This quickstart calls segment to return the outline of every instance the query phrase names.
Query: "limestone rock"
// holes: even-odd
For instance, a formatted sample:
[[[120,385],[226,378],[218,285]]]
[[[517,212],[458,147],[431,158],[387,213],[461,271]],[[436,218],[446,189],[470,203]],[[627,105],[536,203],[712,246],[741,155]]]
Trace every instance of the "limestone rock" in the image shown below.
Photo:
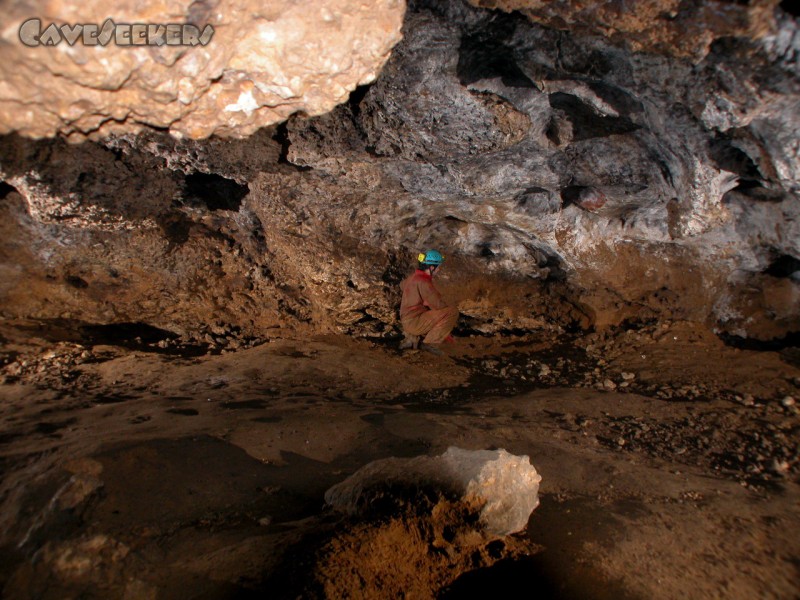
[[[245,137],[263,126],[282,121],[295,112],[315,115],[327,112],[344,100],[355,87],[373,81],[400,37],[400,28],[405,7],[401,0],[330,0],[309,5],[283,0],[265,3],[248,0],[218,0],[207,2],[180,0],[146,4],[132,0],[109,4],[98,1],[16,2],[5,4],[0,61],[0,133],[15,131],[29,137],[43,137],[61,133],[77,141],[87,136],[97,138],[113,133],[136,132],[146,126],[167,129],[174,135],[197,139],[212,136]],[[174,45],[120,46],[113,41],[105,45],[86,46],[80,39],[72,45],[58,37],[58,45],[27,47],[19,37],[20,26],[30,18],[40,18],[42,35],[49,25],[103,24],[108,17],[115,23],[193,24],[201,30],[211,24],[214,34],[206,45],[182,46]]]
[[[480,507],[480,518],[487,531],[495,535],[507,535],[525,529],[530,513],[539,505],[538,490],[541,477],[530,463],[528,456],[514,456],[504,450],[488,451],[472,451],[451,447],[440,456],[405,459],[392,458],[376,461],[363,467],[347,479],[326,491],[325,500],[329,505],[353,513],[366,509],[376,494],[381,495],[392,489],[431,489],[439,493],[455,495],[455,499]]]

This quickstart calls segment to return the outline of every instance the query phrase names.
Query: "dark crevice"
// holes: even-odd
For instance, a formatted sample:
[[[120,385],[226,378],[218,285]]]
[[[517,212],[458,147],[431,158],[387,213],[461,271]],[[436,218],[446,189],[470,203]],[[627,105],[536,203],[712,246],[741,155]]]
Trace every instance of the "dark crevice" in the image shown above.
[[[307,171],[312,169],[311,167],[292,163],[288,158],[288,154],[291,143],[288,127],[288,121],[285,121],[276,126],[272,139],[280,144],[281,148],[278,163],[281,164],[288,165],[300,171]]]
[[[446,215],[444,218],[445,221],[449,221],[459,223],[467,223],[467,221],[461,218],[451,215]]]
[[[630,317],[625,319],[620,323],[619,327],[621,331],[638,331],[653,327],[658,324],[658,320],[653,317],[648,318],[636,317]]]
[[[624,134],[640,129],[641,127],[625,117],[603,116],[593,108],[574,95],[561,92],[556,92],[549,95],[549,101],[552,108],[563,112],[573,126],[572,141],[579,141],[593,138]]]
[[[381,277],[382,281],[392,287],[397,286],[406,276],[406,261],[404,257],[394,252],[390,252],[388,264]]]
[[[758,351],[780,351],[793,348],[800,348],[800,331],[796,332],[791,332],[782,337],[766,340],[762,340],[725,333],[719,334],[719,338],[728,346],[740,349]]]
[[[567,141],[566,139],[562,139],[561,132],[559,126],[558,119],[552,117],[548,122],[545,132],[546,137],[554,144],[558,146]]]
[[[563,259],[553,250],[545,245],[537,245],[525,244],[526,248],[531,255],[535,257],[538,269],[549,269],[546,277],[541,278],[544,280],[564,281],[567,277],[567,273],[564,269]]]
[[[151,344],[162,340],[176,338],[177,334],[143,323],[115,323],[113,324],[87,324],[79,326],[79,330],[85,341],[96,344],[110,344],[126,346],[138,339],[137,344]]]
[[[510,41],[521,18],[517,15],[497,14],[479,30],[463,36],[459,50],[459,56],[456,74],[463,85],[468,85],[477,81],[500,78],[505,86],[519,88],[535,88],[534,84],[518,65],[512,48],[506,45],[505,41]]]
[[[642,113],[645,110],[643,104],[632,95],[621,88],[600,80],[589,80],[586,83],[591,90],[604,101],[610,105],[618,112],[625,115]]]
[[[741,179],[736,187],[730,191],[734,192],[751,200],[759,202],[773,202],[775,203],[784,201],[785,196],[783,192],[779,190],[770,189],[764,186],[762,181],[751,179]],[[723,202],[728,203],[728,197],[723,197]]]
[[[18,191],[13,186],[9,184],[4,181],[0,181],[0,200],[5,199],[10,193]]]
[[[85,280],[78,276],[69,275],[65,277],[65,282],[72,287],[79,289],[86,289],[89,285]]]
[[[493,259],[497,254],[491,249],[491,243],[483,242],[476,245],[479,250],[479,255],[484,258]]]
[[[358,119],[361,113],[361,104],[372,85],[361,85],[356,87],[350,95],[347,103],[353,116],[354,120]]]
[[[165,216],[159,220],[159,225],[164,235],[167,239],[171,248],[181,245],[188,241],[192,224],[191,220],[185,215],[179,212],[176,212]]]
[[[520,597],[519,590],[536,589],[535,597],[545,600],[573,600],[591,597],[600,600],[629,600],[635,597],[617,582],[605,583],[603,587],[598,587],[588,575],[577,576],[568,580],[554,566],[550,561],[550,556],[545,553],[541,555],[527,556],[517,559],[504,559],[490,567],[484,567],[465,572],[452,583],[441,591],[438,596],[439,600],[453,600],[465,598],[488,597]]]
[[[796,1],[797,0],[782,0],[779,5],[782,10],[794,17],[800,17],[800,7]]]
[[[182,356],[199,356],[208,353],[208,344],[181,341],[177,333],[140,322],[129,322],[102,324],[70,319],[37,319],[20,326],[21,330],[32,336],[41,338],[50,342],[69,342],[88,346],[103,345],[119,346],[132,350]]]
[[[762,176],[757,166],[750,156],[740,149],[732,144],[732,140],[725,138],[719,137],[710,145],[710,155],[720,169],[735,173],[742,178],[749,179],[758,179]]]
[[[741,179],[736,187],[733,189],[744,193],[755,189],[764,188],[761,182],[756,180],[750,179]]]
[[[582,193],[590,188],[585,186],[571,185],[561,189],[561,198],[563,202],[563,206],[566,207],[570,205],[579,203]]]
[[[238,211],[244,198],[250,192],[248,184],[240,184],[233,180],[216,174],[200,173],[193,173],[186,176],[185,181],[185,189],[186,199],[203,205],[210,210],[221,210]]]
[[[576,75],[582,75],[594,79],[604,79],[608,74],[619,70],[621,65],[606,51],[586,48],[577,42],[565,31],[559,31],[553,45],[557,51],[556,64],[559,72],[553,75],[552,79],[572,78]],[[563,29],[569,29],[568,25],[564,22]]]
[[[784,254],[776,257],[764,271],[765,274],[779,278],[788,278],[793,276],[793,274],[800,272],[800,260],[793,256]]]

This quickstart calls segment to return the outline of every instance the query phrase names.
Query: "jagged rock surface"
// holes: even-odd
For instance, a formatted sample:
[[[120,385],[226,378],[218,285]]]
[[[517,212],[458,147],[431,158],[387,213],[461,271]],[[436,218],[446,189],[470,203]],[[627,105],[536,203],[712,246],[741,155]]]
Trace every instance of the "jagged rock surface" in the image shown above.
[[[7,136],[0,146],[0,170],[5,181],[2,296],[4,314],[103,321],[143,321],[178,332],[229,325],[260,336],[281,325],[383,336],[393,329],[398,302],[397,287],[420,247],[440,247],[449,257],[441,285],[461,304],[464,326],[485,331],[546,326],[605,326],[660,317],[710,321],[722,331],[768,339],[799,330],[800,164],[796,143],[800,102],[797,55],[800,42],[796,21],[780,13],[776,32],[760,40],[725,38],[714,43],[700,62],[625,50],[603,37],[566,33],[531,23],[522,16],[476,9],[454,2],[409,10],[402,39],[374,85],[357,88],[347,103],[318,118],[297,117],[243,140],[178,140],[161,133],[128,134],[77,146]]]
[[[149,4],[128,0],[112,5],[96,0],[77,3],[68,0],[56,2],[11,2],[4,7],[4,26],[0,46],[0,133],[15,131],[34,138],[62,134],[78,140],[86,136],[100,138],[112,133],[137,132],[147,126],[168,129],[172,134],[197,139],[215,135],[243,137],[299,111],[309,115],[323,114],[344,100],[356,86],[373,81],[398,40],[405,6],[400,0],[333,0],[306,5],[284,0],[266,3],[243,0],[220,0],[212,2],[177,0]],[[30,18],[40,18],[42,31],[51,23],[59,25],[96,24],[101,27],[108,17],[116,23],[177,24],[190,23],[202,30],[209,24],[215,29],[209,44],[190,46],[119,46],[112,42],[105,46],[88,46],[79,41],[70,46],[65,40],[54,46],[29,47],[20,42],[20,25]]]
[[[780,0],[757,0],[744,3],[720,0],[709,0],[702,2],[683,2],[679,0],[639,0],[634,5],[618,0],[606,0],[591,2],[581,2],[573,0],[469,0],[475,6],[521,12],[533,21],[553,28],[602,35],[635,51],[647,51],[691,58],[701,58],[707,54],[712,43],[721,37],[739,37],[758,38],[774,30],[774,12]]]

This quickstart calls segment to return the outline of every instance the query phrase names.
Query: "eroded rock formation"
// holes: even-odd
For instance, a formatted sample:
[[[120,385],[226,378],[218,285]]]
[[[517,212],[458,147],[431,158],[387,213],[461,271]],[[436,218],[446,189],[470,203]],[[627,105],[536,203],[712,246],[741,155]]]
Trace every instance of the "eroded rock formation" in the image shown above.
[[[0,44],[0,134],[15,130],[26,136],[41,137],[63,134],[79,140],[86,136],[100,138],[113,133],[136,132],[146,127],[167,129],[174,135],[200,139],[213,135],[243,137],[299,111],[309,115],[323,114],[344,100],[357,85],[373,81],[397,40],[405,7],[401,0],[334,0],[307,5],[288,1],[263,3],[244,0],[172,0],[164,3],[116,2],[111,6],[102,1],[68,2],[9,2],[4,8],[4,27]],[[180,42],[188,45],[174,45],[166,30],[143,34],[117,32],[113,24],[192,25],[200,32],[197,42],[180,30]],[[96,25],[99,31],[86,39],[100,39],[91,46],[76,27]],[[31,19],[39,19],[21,33],[22,26]],[[52,23],[60,30],[47,32]]]
[[[754,39],[750,27],[714,30],[700,60],[630,50],[616,44],[620,35],[581,26],[573,33],[532,23],[527,17],[444,2],[409,8],[402,38],[374,84],[357,88],[346,103],[319,117],[292,116],[286,123],[258,130],[246,139],[180,140],[161,132],[127,133],[77,145],[7,135],[0,146],[0,169],[5,180],[2,295],[4,315],[102,322],[142,321],[181,333],[231,331],[264,336],[280,326],[384,336],[392,331],[398,302],[396,286],[419,248],[440,247],[449,258],[442,285],[461,306],[464,327],[487,331],[548,326],[603,326],[660,318],[710,321],[720,331],[770,340],[800,329],[800,205],[798,23],[779,8],[769,14],[775,26]],[[730,8],[731,14],[750,14],[756,9]]]
[[[533,21],[555,29],[602,35],[635,51],[646,51],[695,59],[704,58],[715,40],[726,37],[743,37],[756,39],[774,31],[774,14],[780,0],[757,0],[750,2],[740,2],[721,0],[708,0],[701,2],[683,2],[679,0],[645,0],[630,4],[622,0],[606,0],[587,2],[571,0],[470,0],[473,5],[485,8],[497,8],[508,12],[519,11]]]

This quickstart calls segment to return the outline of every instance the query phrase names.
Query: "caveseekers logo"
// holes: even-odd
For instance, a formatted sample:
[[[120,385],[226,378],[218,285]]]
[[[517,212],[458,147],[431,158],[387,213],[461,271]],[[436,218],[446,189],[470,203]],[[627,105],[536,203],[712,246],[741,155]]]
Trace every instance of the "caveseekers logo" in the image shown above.
[[[78,42],[87,46],[105,46],[113,41],[118,46],[185,46],[208,45],[214,34],[214,27],[208,23],[202,30],[192,24],[115,24],[112,19],[107,19],[100,27],[96,24],[56,25],[52,23],[43,30],[41,20],[36,17],[23,22],[19,30],[19,37],[22,43],[29,47],[44,46],[58,46],[62,41],[72,46]]]

